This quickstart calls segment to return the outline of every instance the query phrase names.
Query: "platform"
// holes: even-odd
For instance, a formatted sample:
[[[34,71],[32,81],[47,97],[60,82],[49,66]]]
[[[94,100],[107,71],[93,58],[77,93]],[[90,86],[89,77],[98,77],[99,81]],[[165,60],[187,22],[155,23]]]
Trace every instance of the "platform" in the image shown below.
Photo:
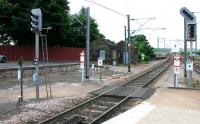
[[[177,89],[176,89],[158,89],[151,98],[147,100],[127,111],[113,118],[102,123],[103,124],[199,124],[200,120],[200,108],[199,103],[200,105],[200,99],[199,94],[200,96],[200,90]]]
[[[132,92],[137,89],[134,88],[136,87],[129,87],[121,86],[104,94],[104,96],[111,96],[122,97],[126,97]],[[150,97],[154,92],[155,90],[151,88],[141,88],[132,95],[131,94],[130,98],[137,98],[146,99]],[[99,89],[92,92],[90,92],[90,94],[97,95],[99,95],[112,88],[112,86],[106,86],[104,87]]]

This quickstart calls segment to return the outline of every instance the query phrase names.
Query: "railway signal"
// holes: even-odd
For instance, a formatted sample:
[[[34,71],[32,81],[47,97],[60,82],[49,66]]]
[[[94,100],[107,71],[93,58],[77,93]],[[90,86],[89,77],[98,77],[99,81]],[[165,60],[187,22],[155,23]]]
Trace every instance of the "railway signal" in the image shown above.
[[[185,7],[183,7],[180,9],[180,13],[184,18],[184,59],[185,57],[184,62],[184,77],[187,77],[187,71],[186,67],[187,69],[186,65],[187,59],[186,61],[187,55],[187,41],[190,41],[190,55],[192,55],[192,50],[193,44],[192,40],[193,41],[197,42],[196,37],[197,37],[196,30],[197,29],[196,26],[197,22],[196,24],[196,16],[190,11]],[[193,71],[189,70],[189,75],[188,86],[191,87],[192,77],[192,72]]]
[[[196,24],[188,24],[187,27],[187,33],[186,31],[187,35],[187,40],[190,41],[195,41],[196,39],[195,35],[196,37]]]
[[[186,21],[187,24],[195,24],[196,22],[196,16],[185,7],[182,7],[180,10],[180,14],[183,16]]]
[[[32,9],[31,12],[31,31],[34,31],[35,33],[35,60],[34,58],[35,64],[35,73],[33,75],[33,80],[35,81],[36,87],[36,99],[39,100],[39,90],[40,80],[39,76],[40,78],[39,73],[39,35],[42,30],[42,13],[40,8],[35,8],[37,9]]]
[[[42,13],[40,8],[36,8],[38,9],[32,9],[31,12],[31,31],[42,31]]]

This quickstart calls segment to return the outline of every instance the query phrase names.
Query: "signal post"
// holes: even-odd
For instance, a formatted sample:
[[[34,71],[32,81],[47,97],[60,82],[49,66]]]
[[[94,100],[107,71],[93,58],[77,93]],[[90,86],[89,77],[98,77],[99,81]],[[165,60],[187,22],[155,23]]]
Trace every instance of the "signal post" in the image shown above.
[[[185,65],[184,63],[184,74],[185,78],[187,76],[186,71],[187,70],[189,75],[188,82],[188,86],[191,87],[192,85],[192,79],[193,63],[190,58],[192,57],[193,41],[196,41],[197,39],[197,37],[196,16],[185,7],[183,7],[180,9],[180,13],[184,18],[184,30],[185,28],[184,33],[184,54],[185,52],[184,59],[185,57],[184,61]],[[190,55],[191,56],[187,57],[187,51],[186,53],[187,47],[187,41],[190,41]]]
[[[40,8],[35,8],[37,9],[32,9],[31,12],[31,31],[35,32],[35,57],[33,61],[33,63],[35,66],[35,73],[33,75],[33,81],[35,81],[36,87],[36,99],[39,100],[39,87],[40,83],[39,72],[39,34],[42,30],[42,13]]]

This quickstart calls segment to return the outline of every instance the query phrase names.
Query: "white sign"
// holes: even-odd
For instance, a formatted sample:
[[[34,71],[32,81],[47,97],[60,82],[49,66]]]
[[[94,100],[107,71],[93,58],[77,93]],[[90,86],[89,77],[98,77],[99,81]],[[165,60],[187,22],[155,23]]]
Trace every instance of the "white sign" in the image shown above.
[[[85,54],[83,50],[80,54],[80,68],[83,69],[84,69],[84,58]]]
[[[18,77],[17,75],[19,81],[21,78],[21,71],[22,70],[18,69]]]
[[[180,74],[180,67],[174,67],[174,74]]]
[[[175,56],[174,59],[174,67],[180,67],[181,62],[180,61],[180,57],[179,56]]]
[[[84,56],[81,56],[80,58],[80,62],[84,62]]]
[[[177,44],[174,44],[174,47],[172,48],[172,52],[174,52],[178,53],[179,51],[179,49]]]
[[[84,57],[85,55],[83,50],[80,54],[80,62],[84,62]]]
[[[80,63],[80,68],[83,69],[84,69],[84,63]]]
[[[102,59],[98,59],[98,66],[103,66],[103,60]]]
[[[186,65],[186,70],[189,71],[193,71],[193,62],[189,60],[187,60]]]
[[[91,69],[94,69],[95,67],[93,63]]]
[[[38,80],[39,76],[37,73],[34,73],[33,76],[33,81],[37,82],[36,81]]]

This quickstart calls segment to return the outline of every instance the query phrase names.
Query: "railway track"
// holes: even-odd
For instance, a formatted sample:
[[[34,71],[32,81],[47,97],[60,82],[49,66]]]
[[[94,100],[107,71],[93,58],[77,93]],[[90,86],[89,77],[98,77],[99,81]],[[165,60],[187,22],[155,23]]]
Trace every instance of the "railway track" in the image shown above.
[[[39,123],[42,124],[97,124],[102,122],[105,121],[106,116],[111,115],[113,110],[127,102],[127,101],[131,95],[132,95],[142,88],[148,85],[163,72],[168,68],[171,63],[172,62],[170,57],[168,55],[167,59],[158,65],[146,71],[145,73],[141,74],[135,78],[128,81],[127,82],[120,85],[114,86],[106,91],[94,97],[89,100],[82,103],[68,110],[41,122]],[[117,89],[121,87],[125,87],[124,88],[128,87],[132,87],[133,89],[126,97],[122,97],[106,96],[105,94],[114,90],[119,90]]]
[[[194,61],[194,71],[196,71],[199,75],[200,73],[200,61],[196,61],[195,63]]]

